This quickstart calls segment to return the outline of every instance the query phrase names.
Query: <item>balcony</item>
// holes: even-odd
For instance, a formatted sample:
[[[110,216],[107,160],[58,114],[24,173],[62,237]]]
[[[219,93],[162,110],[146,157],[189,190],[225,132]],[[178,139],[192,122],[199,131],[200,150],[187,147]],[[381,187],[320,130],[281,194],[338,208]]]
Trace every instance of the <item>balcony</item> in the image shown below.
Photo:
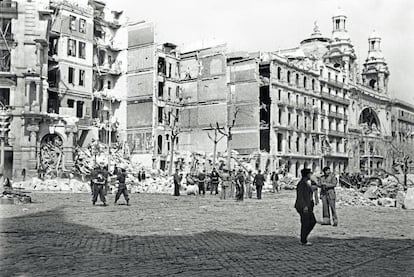
[[[118,43],[114,43],[114,41],[108,40],[110,41],[100,38],[96,38],[98,37],[94,38],[94,44],[98,46],[98,47],[105,48],[109,49],[113,51],[121,51],[122,46]]]
[[[410,114],[405,114],[403,115],[399,114],[398,117],[398,119],[402,121],[406,121],[406,122],[414,124],[414,117],[412,118],[410,118]]]
[[[329,112],[328,115],[329,117],[333,117],[338,119],[342,119],[342,121],[345,117],[345,115],[341,113],[333,112]]]
[[[333,130],[329,130],[328,133],[329,136],[342,137],[346,137],[346,133],[345,133],[341,131]]]
[[[121,62],[115,62],[111,64],[107,63],[105,63],[101,65],[95,65],[94,69],[100,73],[103,74],[119,75],[122,73],[121,66]]]
[[[335,96],[325,92],[321,92],[321,97],[324,99],[333,101],[344,105],[348,105],[350,104],[350,100],[341,97]]]
[[[17,15],[18,12],[17,7],[17,2],[15,1],[0,1],[0,17],[3,17],[4,14],[13,14]]]
[[[320,78],[321,81],[329,84],[338,88],[343,88],[345,84],[342,82],[337,81],[337,80],[326,78]]]
[[[313,111],[314,107],[310,104],[305,104],[303,108],[304,111],[309,112],[309,113]],[[315,108],[317,109],[316,106]]]

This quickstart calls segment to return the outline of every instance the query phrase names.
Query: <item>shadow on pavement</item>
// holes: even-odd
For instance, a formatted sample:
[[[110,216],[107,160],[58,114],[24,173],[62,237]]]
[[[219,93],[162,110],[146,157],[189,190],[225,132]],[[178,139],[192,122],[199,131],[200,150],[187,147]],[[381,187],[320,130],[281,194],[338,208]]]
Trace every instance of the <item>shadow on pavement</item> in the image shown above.
[[[1,219],[0,245],[1,253],[0,276],[188,276],[408,276],[414,272],[412,261],[414,256],[413,247],[414,241],[406,239],[388,239],[361,237],[351,239],[313,238],[314,245],[310,247],[300,245],[298,238],[274,235],[247,235],[235,233],[212,231],[187,235],[146,235],[138,236],[118,235],[81,225],[68,222],[62,208],[20,217]]]

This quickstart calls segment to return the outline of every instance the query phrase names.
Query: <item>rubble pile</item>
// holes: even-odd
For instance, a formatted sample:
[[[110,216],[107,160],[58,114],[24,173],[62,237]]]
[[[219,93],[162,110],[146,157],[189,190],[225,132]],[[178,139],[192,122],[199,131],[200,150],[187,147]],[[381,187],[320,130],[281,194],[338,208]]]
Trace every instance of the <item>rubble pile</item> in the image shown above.
[[[4,185],[3,186],[3,191],[0,195],[0,204],[22,204],[31,203],[31,197],[24,193],[26,193],[26,192],[12,186],[11,182],[7,178],[6,181]]]
[[[367,198],[360,192],[352,188],[348,188],[338,187],[336,189],[336,196],[337,202],[339,206],[376,206],[377,204],[376,200],[371,200]]]
[[[46,180],[42,180],[37,178],[32,179],[27,181],[21,182],[16,182],[12,185],[16,188],[31,191],[45,191],[58,192],[60,191],[65,192],[80,193],[91,192],[91,190],[89,182],[83,182],[79,180],[75,179],[65,179],[59,178]]]
[[[287,174],[287,175],[281,178],[280,179],[279,181],[281,189],[290,190],[295,190],[297,186],[298,181],[299,183],[299,178],[296,178],[292,176],[294,175]]]

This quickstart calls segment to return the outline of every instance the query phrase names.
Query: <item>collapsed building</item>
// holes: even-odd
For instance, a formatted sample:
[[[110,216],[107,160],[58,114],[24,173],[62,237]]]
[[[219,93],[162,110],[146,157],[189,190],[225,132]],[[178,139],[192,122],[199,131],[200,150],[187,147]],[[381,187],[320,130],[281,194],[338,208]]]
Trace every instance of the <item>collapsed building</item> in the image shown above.
[[[120,143],[134,160],[157,169],[166,170],[183,161],[188,153],[224,153],[231,149],[255,163],[257,168],[272,170],[281,168],[298,177],[301,168],[307,166],[318,172],[326,164],[336,172],[369,171],[375,168],[390,168],[392,162],[387,156],[387,145],[392,141],[414,143],[414,105],[394,98],[388,88],[389,72],[381,47],[381,37],[375,32],[368,38],[369,48],[368,56],[361,71],[346,25],[347,16],[340,10],[332,17],[333,28],[331,37],[325,37],[316,24],[312,34],[301,42],[298,47],[271,52],[229,52],[225,42],[208,41],[184,47],[157,41],[154,24],[147,22],[128,22],[121,11],[111,10],[103,0],[52,1],[40,0],[30,1],[0,1],[1,12],[0,65],[0,100],[3,108],[0,117],[1,167],[5,175],[17,178],[36,175],[47,168],[69,170],[73,164],[73,152],[78,147],[85,147],[94,140],[109,144]]]

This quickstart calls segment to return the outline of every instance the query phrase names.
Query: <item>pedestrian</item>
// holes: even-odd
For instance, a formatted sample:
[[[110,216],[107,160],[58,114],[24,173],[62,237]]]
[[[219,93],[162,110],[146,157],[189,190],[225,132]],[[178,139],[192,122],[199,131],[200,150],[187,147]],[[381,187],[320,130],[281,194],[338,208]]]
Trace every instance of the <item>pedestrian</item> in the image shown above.
[[[182,174],[178,174],[178,170],[176,170],[174,176],[173,175],[174,185],[174,196],[180,196],[180,190],[179,192],[180,186],[180,185],[182,178]]]
[[[118,184],[118,190],[115,197],[115,204],[117,204],[117,203],[122,193],[124,197],[128,207],[129,205],[129,197],[127,188],[126,183],[126,172],[125,167],[124,169],[122,164],[121,166],[117,167],[117,172],[116,172]]]
[[[246,189],[245,190],[246,198],[252,198],[252,192],[253,188],[252,187],[253,181],[252,170],[249,170],[246,177],[245,184]]]
[[[220,198],[221,200],[225,200],[227,197],[228,191],[231,184],[231,178],[229,170],[225,167],[223,167],[223,172],[221,176],[221,193]]]
[[[336,188],[337,181],[336,177],[331,172],[330,167],[323,167],[323,174],[320,179],[320,188],[321,186],[320,196],[322,203],[323,218],[322,225],[331,225],[330,215],[332,214],[333,226],[338,226],[338,220],[336,211],[336,207],[335,203],[336,199],[335,186]]]
[[[215,166],[212,171],[210,176],[211,182],[211,189],[210,194],[214,193],[212,192],[214,191],[216,196],[218,193],[218,187],[220,179],[220,176],[216,170]]]
[[[301,233],[300,238],[302,245],[312,245],[307,239],[310,233],[316,224],[316,219],[313,212],[314,204],[313,199],[312,201],[313,192],[310,178],[311,178],[312,173],[310,169],[305,168],[301,170],[301,175],[302,177],[298,184],[296,188],[297,194],[295,205],[295,210],[299,213],[301,222]]]
[[[105,168],[104,162],[100,162],[99,165],[94,171],[92,179],[93,189],[93,194],[92,203],[94,206],[96,202],[99,194],[100,199],[103,203],[104,206],[107,206],[105,196],[105,188],[107,185],[108,172]]]
[[[205,172],[206,172],[204,168],[199,174],[198,177],[198,182],[199,194],[200,196],[202,191],[203,195],[205,195],[205,186],[206,176]]]
[[[146,179],[146,174],[144,169],[142,169],[141,177],[142,181],[144,181],[145,183]]]
[[[236,201],[243,201],[244,197],[244,192],[245,178],[243,172],[244,171],[240,168],[236,176]]]
[[[275,193],[276,191],[279,192],[279,188],[278,184],[279,180],[278,174],[274,171],[273,170],[271,177],[272,187],[273,191],[271,192]]]
[[[142,179],[141,172],[143,170],[139,170],[138,173],[138,177],[137,175],[139,183],[141,183]]]
[[[264,185],[265,178],[261,172],[261,170],[258,170],[258,172],[255,177],[253,183],[254,186],[256,186],[257,199],[261,199],[263,185]]]

